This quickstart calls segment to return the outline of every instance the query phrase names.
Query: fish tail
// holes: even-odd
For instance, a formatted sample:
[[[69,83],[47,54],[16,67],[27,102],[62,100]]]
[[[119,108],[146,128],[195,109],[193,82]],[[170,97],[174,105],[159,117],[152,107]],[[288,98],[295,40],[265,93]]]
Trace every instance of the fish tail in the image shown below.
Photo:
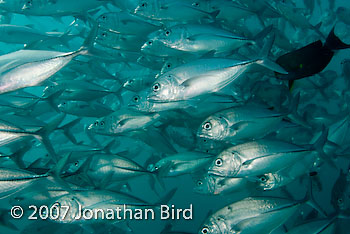
[[[31,134],[40,141],[44,146],[54,161],[57,162],[58,160],[58,156],[55,151],[49,138],[49,134],[56,129],[61,122],[62,122],[65,117],[65,114],[62,114],[50,121],[46,126]]]
[[[330,49],[331,50],[338,50],[350,48],[350,45],[343,42],[336,36],[334,32],[335,28],[336,27],[333,27],[326,40],[325,47]]]
[[[253,40],[258,46],[263,47],[263,41],[268,35],[269,34],[270,34],[273,29],[273,25],[268,25],[270,26],[264,27],[264,29],[254,36],[252,40]]]
[[[92,51],[94,44],[97,33],[98,26],[94,24],[91,30],[85,40],[83,44],[77,52],[77,54],[82,55],[91,55],[93,54]]]
[[[255,63],[265,67],[270,70],[283,74],[288,74],[288,72],[283,68],[275,62],[269,59],[269,54],[273,44],[275,37],[274,33],[271,37],[269,37],[267,41],[264,45],[262,49],[259,54],[258,59],[256,59]]]
[[[328,129],[324,126],[323,125],[321,134],[319,137],[312,146],[313,149],[316,150],[320,157],[331,166],[335,168],[335,169],[339,169],[338,168],[332,158],[324,152],[323,148],[324,146],[328,141]]]
[[[309,184],[307,189],[306,194],[303,200],[302,199],[302,203],[306,203],[307,204],[318,212],[325,217],[328,217],[327,213],[324,210],[315,200],[313,194],[313,185],[312,180],[313,179],[309,178]]]

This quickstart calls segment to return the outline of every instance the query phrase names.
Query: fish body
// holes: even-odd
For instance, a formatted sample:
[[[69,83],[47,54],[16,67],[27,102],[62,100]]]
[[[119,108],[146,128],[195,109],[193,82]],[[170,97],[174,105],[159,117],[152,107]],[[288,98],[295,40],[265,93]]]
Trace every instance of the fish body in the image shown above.
[[[77,51],[68,53],[53,51],[29,50],[22,50],[0,56],[0,93],[4,93],[14,91],[23,88],[37,85],[49,78],[60,70],[70,62],[75,57],[82,54],[86,54],[87,50],[82,49]]]
[[[184,152],[168,156],[161,159],[153,165],[149,165],[151,172],[159,172],[163,176],[177,176],[185,174],[192,173],[199,170],[203,168],[211,162],[213,155],[205,153],[197,152]]]
[[[220,176],[241,177],[261,175],[265,173],[276,172],[293,164],[302,158],[307,156],[311,151],[302,147],[291,144],[286,142],[273,140],[262,139],[260,140],[252,141],[231,147],[219,154],[209,168],[209,173]]]
[[[301,203],[292,200],[279,198],[255,197],[249,197],[220,209],[208,217],[201,227],[198,233],[217,234],[239,233],[243,234],[250,233],[269,233],[281,225],[292,215],[297,211]]]
[[[65,0],[54,0],[56,1],[48,0],[15,0],[11,1],[2,1],[0,4],[0,9],[3,9],[9,12],[28,15],[43,16],[53,16],[80,15],[84,14],[88,11],[98,7],[101,5],[101,1],[95,0],[86,0],[88,1],[82,0],[73,1]]]
[[[167,56],[178,55],[182,53],[204,54],[210,51],[215,51],[216,53],[220,53],[228,51],[232,51],[248,43],[254,44],[254,41],[241,36],[236,35],[228,31],[208,25],[194,24],[185,24],[181,25],[176,25],[172,27],[159,30],[149,35],[149,40],[142,46],[141,51],[145,53],[160,56]],[[168,53],[174,50],[174,54]],[[162,51],[164,47],[164,52]]]
[[[235,107],[218,112],[204,120],[198,130],[197,136],[217,140],[235,142],[243,140],[258,138],[262,137],[274,129],[281,122],[283,115],[263,107],[246,105],[239,107]]]
[[[143,129],[151,125],[161,117],[158,113],[146,114],[130,111],[126,111],[122,110],[113,113],[101,119],[97,120],[89,126],[89,130],[98,134],[109,135],[115,135],[124,133],[136,130]]]

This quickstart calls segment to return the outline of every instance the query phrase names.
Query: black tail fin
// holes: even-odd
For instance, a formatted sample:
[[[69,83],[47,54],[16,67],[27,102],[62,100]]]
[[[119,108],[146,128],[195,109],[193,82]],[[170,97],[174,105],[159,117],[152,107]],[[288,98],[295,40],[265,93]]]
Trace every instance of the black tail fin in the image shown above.
[[[350,48],[350,45],[343,42],[336,36],[334,32],[335,28],[336,27],[333,27],[326,40],[325,47],[326,47],[331,50],[338,50]]]

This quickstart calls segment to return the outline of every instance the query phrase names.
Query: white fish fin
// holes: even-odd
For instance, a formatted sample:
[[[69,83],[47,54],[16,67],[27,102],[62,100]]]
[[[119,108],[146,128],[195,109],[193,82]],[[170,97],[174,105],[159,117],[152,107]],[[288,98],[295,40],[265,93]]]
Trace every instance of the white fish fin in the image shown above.
[[[258,64],[265,67],[270,70],[283,74],[288,74],[288,72],[283,68],[279,65],[273,61],[268,58],[271,49],[275,38],[275,37],[274,33],[271,37],[269,37],[267,41],[261,51],[260,51],[258,59],[256,60],[256,64]]]
[[[231,126],[230,129],[235,130],[233,131],[237,131],[244,127],[245,127],[251,123],[253,123],[253,121],[243,121],[239,122]]]
[[[218,37],[229,39],[233,39],[246,41],[250,41],[249,39],[240,37],[238,36],[231,35],[217,34],[203,33],[201,34],[197,34],[189,37],[186,39],[191,41],[198,40],[208,40],[208,37],[213,37],[211,36]]]

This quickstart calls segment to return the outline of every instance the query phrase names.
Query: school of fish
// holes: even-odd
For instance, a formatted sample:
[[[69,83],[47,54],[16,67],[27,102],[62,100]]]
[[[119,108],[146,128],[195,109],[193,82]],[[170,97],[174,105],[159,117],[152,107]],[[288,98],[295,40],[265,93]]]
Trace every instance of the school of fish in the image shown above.
[[[350,210],[350,3],[339,0],[50,0],[0,0],[0,233],[40,234],[45,233],[89,234],[93,233],[198,234],[336,234],[349,233]],[[161,204],[187,209],[193,203],[193,218],[189,220],[117,220],[74,218],[80,210],[98,208],[104,211],[111,208],[138,210],[148,208],[157,210]],[[40,209],[36,220],[29,220],[33,212],[30,206],[56,208],[57,217],[49,210]],[[11,218],[13,206],[20,206],[25,210],[22,219]],[[67,216],[62,217],[62,209],[65,205],[70,208]]]

